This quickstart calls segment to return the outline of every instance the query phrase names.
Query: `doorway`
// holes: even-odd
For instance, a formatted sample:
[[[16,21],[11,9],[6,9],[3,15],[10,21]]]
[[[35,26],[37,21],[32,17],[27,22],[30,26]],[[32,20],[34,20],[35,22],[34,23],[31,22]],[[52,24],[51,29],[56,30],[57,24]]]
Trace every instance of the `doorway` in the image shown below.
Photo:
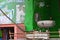
[[[4,28],[0,28],[2,32],[2,40],[9,40],[14,39],[14,27],[2,27]]]

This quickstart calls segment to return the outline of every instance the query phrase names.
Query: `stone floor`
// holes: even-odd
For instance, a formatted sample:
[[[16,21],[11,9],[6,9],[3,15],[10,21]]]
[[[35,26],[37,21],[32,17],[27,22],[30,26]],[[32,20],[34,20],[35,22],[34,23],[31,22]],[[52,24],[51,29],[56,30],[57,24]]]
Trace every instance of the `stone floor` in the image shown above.
[[[60,38],[51,38],[49,40],[60,40]],[[33,40],[33,39],[26,39],[24,38],[22,39],[21,37],[20,39],[17,40]],[[44,40],[44,39],[34,39],[34,40]],[[9,39],[9,40],[14,40],[14,39]],[[47,40],[48,40],[48,39]]]
[[[8,39],[11,40],[15,40],[13,39]]]
[[[60,38],[51,38],[48,40],[60,40]]]
[[[60,40],[60,38],[49,38],[51,39],[46,39],[49,40]],[[28,40],[47,40],[45,39],[25,39]]]

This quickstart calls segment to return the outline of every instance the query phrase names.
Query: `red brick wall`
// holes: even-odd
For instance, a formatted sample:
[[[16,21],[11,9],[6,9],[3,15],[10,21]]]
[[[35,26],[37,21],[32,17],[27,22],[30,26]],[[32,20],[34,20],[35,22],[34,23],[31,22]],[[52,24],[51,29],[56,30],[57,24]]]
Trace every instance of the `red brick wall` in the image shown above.
[[[16,40],[20,38],[24,38],[25,36],[25,32],[23,32],[14,24],[0,24],[0,27],[14,27],[14,40]],[[24,24],[18,24],[24,31],[25,29],[25,28]]]
[[[17,31],[16,34],[18,35],[16,35],[18,39],[20,38],[24,38],[25,36],[25,32],[21,31],[17,26],[16,31]],[[19,24],[20,27],[24,30],[25,30],[25,28],[24,24]]]

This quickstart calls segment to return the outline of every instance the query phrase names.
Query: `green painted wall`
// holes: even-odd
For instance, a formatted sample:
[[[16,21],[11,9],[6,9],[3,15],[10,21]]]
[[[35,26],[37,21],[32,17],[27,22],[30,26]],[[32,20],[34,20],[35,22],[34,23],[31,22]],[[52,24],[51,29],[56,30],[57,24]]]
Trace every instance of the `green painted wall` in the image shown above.
[[[35,0],[34,3],[35,7],[34,8],[34,13],[35,11],[34,16],[36,12],[40,15],[40,20],[49,20],[51,15],[50,14],[50,6],[49,8],[50,4],[50,1],[49,0],[45,0],[44,3],[45,5],[43,7],[39,7],[39,3],[43,1],[41,0]],[[34,29],[38,30],[42,29],[40,30],[44,31],[46,30],[46,28],[39,28],[34,20],[34,27],[35,25]],[[48,4],[48,8],[47,6]]]
[[[50,17],[52,17],[52,21],[53,19],[56,23],[57,24],[53,27],[49,28],[49,29],[50,32],[54,32],[57,31],[57,33],[50,33],[50,35],[51,39],[52,37],[56,38],[60,37],[59,36],[58,30],[60,29],[60,18],[59,5],[59,0],[43,0],[45,4],[45,6],[43,7],[39,7],[39,2],[43,1],[41,0],[25,0],[26,7],[25,18],[25,22],[26,30],[28,31],[35,30],[39,30],[37,31],[42,30],[42,32],[46,32],[44,31],[48,30],[48,28],[40,28],[38,27],[36,22],[35,21],[34,16],[36,12],[40,14],[40,18],[42,18],[39,20],[50,20]],[[54,37],[54,35],[55,35],[55,36]]]
[[[54,21],[55,19],[56,25],[54,27],[50,28],[50,31],[54,31],[52,32],[57,31],[60,29],[60,20],[59,22],[60,18],[59,15],[60,17],[59,7],[60,9],[59,4],[59,0],[51,0],[51,14]],[[58,32],[52,35],[51,33],[51,36],[56,35],[58,35],[54,37],[56,37],[60,36],[58,34]]]
[[[32,31],[33,29],[33,15],[34,11],[33,6],[33,0],[25,0],[25,7],[26,5],[25,10],[25,21],[26,31]]]

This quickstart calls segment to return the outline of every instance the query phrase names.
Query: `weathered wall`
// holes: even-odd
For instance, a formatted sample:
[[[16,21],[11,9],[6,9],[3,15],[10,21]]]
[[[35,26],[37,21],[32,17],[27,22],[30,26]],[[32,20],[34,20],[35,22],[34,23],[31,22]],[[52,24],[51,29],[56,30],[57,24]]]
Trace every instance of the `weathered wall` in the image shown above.
[[[25,16],[24,9],[25,5],[24,4],[24,0],[0,0],[0,9],[1,9],[5,12],[7,16],[11,18],[14,22],[19,23],[23,23],[24,21],[24,14]],[[11,24],[12,22],[2,14],[1,10],[0,12],[0,24]],[[3,22],[3,20],[4,20],[4,21]]]

